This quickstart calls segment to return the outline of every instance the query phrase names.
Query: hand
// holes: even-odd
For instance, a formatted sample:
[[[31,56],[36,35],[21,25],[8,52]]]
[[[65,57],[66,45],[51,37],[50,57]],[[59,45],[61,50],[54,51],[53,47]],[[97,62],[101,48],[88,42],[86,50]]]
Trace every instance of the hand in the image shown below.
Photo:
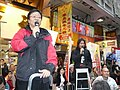
[[[46,69],[42,69],[44,70],[40,70],[38,71],[42,74],[40,74],[40,78],[46,78],[50,76],[50,71]]]
[[[65,85],[62,83],[60,83],[60,87],[63,87]]]
[[[35,26],[33,29],[33,36],[36,37],[36,32],[40,32],[39,27],[40,26]]]
[[[73,83],[69,82],[68,81],[67,85],[71,85]]]
[[[80,54],[83,54],[84,50],[84,48],[81,48],[80,50]]]

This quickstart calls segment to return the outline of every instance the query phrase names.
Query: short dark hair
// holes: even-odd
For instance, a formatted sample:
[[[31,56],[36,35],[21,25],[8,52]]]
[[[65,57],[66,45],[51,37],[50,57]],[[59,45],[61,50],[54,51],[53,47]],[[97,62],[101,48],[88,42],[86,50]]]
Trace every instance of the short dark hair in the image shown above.
[[[106,81],[102,80],[99,80],[95,82],[92,87],[92,90],[111,90],[110,86],[109,85]]]
[[[42,18],[42,12],[40,10],[36,9],[31,9],[33,10],[30,10],[27,16],[27,19],[30,19],[30,15],[35,12],[38,12],[41,16],[41,20]]]

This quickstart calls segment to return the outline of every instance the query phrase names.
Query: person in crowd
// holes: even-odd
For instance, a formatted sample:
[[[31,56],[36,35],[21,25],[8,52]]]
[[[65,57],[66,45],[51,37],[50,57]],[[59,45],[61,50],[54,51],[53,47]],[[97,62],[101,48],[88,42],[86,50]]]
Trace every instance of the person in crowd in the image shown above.
[[[74,62],[74,66],[75,70],[81,68],[88,68],[89,72],[91,72],[92,65],[92,61],[90,52],[86,47],[86,43],[84,39],[83,38],[79,38],[81,39],[78,39],[77,44],[77,46],[75,50],[73,52],[72,50],[71,60],[75,61]],[[87,87],[88,89],[88,81],[87,80],[83,80],[83,81],[78,82],[78,86],[77,84],[78,88],[86,88]],[[80,78],[86,78],[87,76],[87,74],[86,73],[82,73],[77,76]]]
[[[102,64],[101,67],[102,68],[107,68],[107,65],[106,64]]]
[[[0,90],[5,90],[5,87],[6,83],[4,77],[0,76]]]
[[[93,90],[111,90],[110,86],[109,85],[106,81],[102,80],[98,81],[100,80],[96,81],[97,82],[93,84],[92,89]]]
[[[36,9],[31,9],[33,10],[30,10],[27,16],[28,21],[28,25],[24,28],[22,28],[16,33],[11,41],[11,45],[13,50],[18,53],[18,60],[16,73],[16,77],[17,85],[16,84],[17,90],[27,90],[29,77],[33,74],[36,73],[40,73],[40,77],[37,77],[33,80],[32,85],[32,89],[30,90],[41,90],[39,89],[45,90],[49,90],[49,78],[50,74],[54,71],[54,69],[57,64],[57,56],[56,51],[52,43],[52,37],[49,32],[45,29],[44,28],[40,28],[41,21],[42,19],[42,15],[41,11],[40,11]]]
[[[4,77],[0,75],[0,90],[6,90],[10,90],[10,86],[9,85],[6,81]],[[5,88],[6,89],[4,89],[4,88]]]
[[[13,85],[12,76],[12,72],[10,70],[7,76],[6,75],[6,80],[10,88],[10,90],[14,90],[15,87]]]
[[[100,46],[100,56],[101,64],[105,64],[104,52]]]
[[[114,79],[109,76],[109,69],[107,68],[102,68],[102,72],[101,70],[102,76],[98,76],[93,82],[92,85],[95,85],[93,84],[99,80],[105,80],[109,85],[111,89],[112,90],[119,90],[118,86]]]
[[[58,72],[57,76],[56,77],[56,88],[58,89],[59,88],[61,90],[67,90],[66,87],[66,86],[68,82],[65,75],[65,68],[63,67],[59,67],[57,72]]]
[[[111,47],[111,52],[108,52],[106,55],[106,62],[107,66],[111,73],[112,69],[112,65],[116,62],[116,59],[114,47]]]
[[[99,74],[98,73],[98,68],[97,67],[93,67],[92,70],[91,74],[90,72],[91,83],[97,78]]]
[[[69,81],[70,85],[68,86],[70,86],[70,90],[74,90],[75,88],[75,77],[74,64],[70,64],[69,67]]]
[[[117,85],[120,85],[120,69],[119,65],[115,64],[112,66],[112,73],[109,75],[116,81]]]
[[[58,72],[57,72],[59,67],[57,65],[52,75],[53,77],[53,82],[52,89],[55,90],[56,90],[56,82],[57,78],[56,78],[58,74]]]
[[[14,89],[15,88],[16,80],[15,69],[15,65],[14,64],[10,64],[9,69],[10,72],[11,70],[12,77],[11,78],[13,85]]]
[[[62,57],[58,57],[58,66],[60,67],[64,65],[64,61]]]
[[[2,59],[0,60],[1,62],[2,74],[3,77],[6,77],[8,75],[9,71],[8,66],[5,61],[6,60]]]
[[[74,64],[70,64],[69,69],[69,82],[72,84],[76,83],[75,82],[75,73],[74,68]]]

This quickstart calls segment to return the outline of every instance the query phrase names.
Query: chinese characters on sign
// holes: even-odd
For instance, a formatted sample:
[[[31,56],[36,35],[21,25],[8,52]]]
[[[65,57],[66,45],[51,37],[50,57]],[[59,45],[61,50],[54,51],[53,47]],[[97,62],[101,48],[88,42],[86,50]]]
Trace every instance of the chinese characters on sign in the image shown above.
[[[66,4],[62,6],[58,7],[58,31],[59,33],[58,38],[58,42],[63,43],[67,43],[69,39],[70,36],[71,38],[72,34],[72,4],[70,3],[68,4]]]

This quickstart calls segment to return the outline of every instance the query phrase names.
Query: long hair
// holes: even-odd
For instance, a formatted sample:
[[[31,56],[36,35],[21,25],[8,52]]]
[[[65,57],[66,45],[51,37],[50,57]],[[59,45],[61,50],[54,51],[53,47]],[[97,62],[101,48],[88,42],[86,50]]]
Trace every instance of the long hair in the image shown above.
[[[86,41],[82,38],[80,38],[79,40],[78,38],[76,50],[77,48],[79,51],[79,45],[81,41],[84,41],[85,45],[84,49],[85,47],[86,49]]]
[[[65,72],[65,68],[63,67],[59,67],[57,71],[60,76],[60,71],[62,68]],[[62,75],[65,76],[65,73]]]

